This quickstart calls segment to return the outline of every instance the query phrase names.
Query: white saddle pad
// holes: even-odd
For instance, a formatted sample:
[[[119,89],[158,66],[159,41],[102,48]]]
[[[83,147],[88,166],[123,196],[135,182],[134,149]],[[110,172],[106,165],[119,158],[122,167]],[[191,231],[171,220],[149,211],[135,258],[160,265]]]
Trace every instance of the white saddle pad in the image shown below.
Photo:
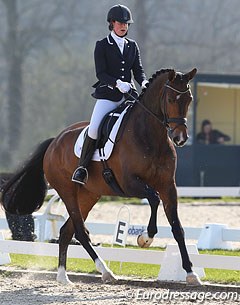
[[[109,115],[117,116],[115,115],[119,116],[119,117],[113,127],[109,136],[109,138],[105,145],[106,146],[102,149],[101,147],[101,152],[102,156],[100,156],[99,151],[99,149],[96,150],[93,156],[92,160],[95,161],[101,161],[101,159],[108,160],[110,157],[112,153],[117,135],[119,129],[122,121],[129,107],[129,106],[125,108],[125,110],[120,114],[112,113]],[[77,157],[80,158],[82,148],[86,130],[87,130],[88,126],[86,126],[80,134],[74,146],[74,152]]]

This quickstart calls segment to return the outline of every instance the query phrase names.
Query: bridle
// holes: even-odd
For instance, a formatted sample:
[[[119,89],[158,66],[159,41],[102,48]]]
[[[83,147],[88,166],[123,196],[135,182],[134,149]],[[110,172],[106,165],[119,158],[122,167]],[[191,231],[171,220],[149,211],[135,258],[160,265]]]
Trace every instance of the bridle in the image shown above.
[[[177,93],[176,100],[177,100],[183,95],[189,92],[190,90],[190,86],[191,85],[187,84],[187,89],[183,91],[178,90],[175,88],[169,85],[169,80],[165,83],[163,92],[161,96],[160,101],[161,103],[163,100],[163,120],[160,119],[157,114],[156,114],[147,108],[144,104],[140,102],[138,98],[134,98],[131,94],[127,93],[130,97],[148,113],[157,120],[160,124],[164,125],[164,127],[168,129],[170,133],[173,133],[176,128],[181,125],[184,125],[187,129],[187,118],[169,118],[167,112],[167,104],[165,96],[166,94],[166,88],[167,88]],[[173,128],[170,128],[170,123],[174,123],[177,125]]]
[[[187,119],[186,117],[182,118],[170,118],[168,117],[167,108],[167,104],[165,96],[166,94],[166,88],[167,88],[179,94],[176,95],[176,100],[177,100],[183,95],[189,92],[190,90],[190,86],[191,85],[187,84],[187,89],[183,91],[178,90],[175,88],[169,85],[169,79],[164,86],[164,88],[163,93],[161,98],[163,101],[163,110],[164,108],[163,114],[164,120],[163,118],[163,123],[166,128],[172,133],[173,133],[176,128],[181,125],[184,125],[187,129]],[[173,128],[170,128],[169,122],[170,123],[174,123],[177,125]]]

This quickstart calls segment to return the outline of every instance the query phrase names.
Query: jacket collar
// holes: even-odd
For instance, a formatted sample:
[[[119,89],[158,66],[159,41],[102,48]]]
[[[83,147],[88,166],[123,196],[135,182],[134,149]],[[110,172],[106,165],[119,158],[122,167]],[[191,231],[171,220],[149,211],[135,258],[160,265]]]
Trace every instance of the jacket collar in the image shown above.
[[[114,31],[110,31],[112,32],[110,34],[117,44],[120,43],[124,43],[125,38],[123,37],[119,37],[121,36],[116,35]]]
[[[129,43],[127,39],[125,37],[124,40],[124,48],[123,55],[121,52],[116,42],[112,36],[111,33],[107,36],[107,38],[108,44],[114,47],[114,48],[119,54],[122,58],[126,56],[128,49],[128,43]]]

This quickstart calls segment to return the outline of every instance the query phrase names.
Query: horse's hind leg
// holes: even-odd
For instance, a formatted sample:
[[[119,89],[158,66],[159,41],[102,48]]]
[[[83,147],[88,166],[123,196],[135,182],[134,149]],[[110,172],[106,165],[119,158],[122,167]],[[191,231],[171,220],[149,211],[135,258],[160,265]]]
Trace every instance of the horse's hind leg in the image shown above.
[[[85,220],[90,210],[95,203],[99,198],[95,198],[96,195],[90,193],[86,191],[81,191],[81,197],[79,194],[80,201],[79,205],[81,208],[81,210],[75,211],[72,212],[71,216],[75,229],[75,235],[76,239],[80,241],[81,244],[88,253],[94,262],[97,270],[102,274],[102,278],[103,282],[113,281],[115,278],[111,270],[107,267],[105,263],[102,259],[96,252],[92,246],[90,241],[88,232],[84,224],[84,220]],[[94,196],[94,201],[92,200]]]
[[[59,260],[58,265],[57,280],[59,283],[66,284],[72,284],[67,275],[66,270],[67,252],[69,244],[72,238],[75,231],[71,218],[69,217],[68,219],[61,228],[60,230],[59,245]],[[86,229],[87,233],[88,235],[88,231]]]
[[[177,193],[175,185],[168,189],[165,188],[163,192],[161,194],[161,198],[163,201],[164,209],[169,222],[171,226],[173,235],[175,239],[178,244],[182,260],[182,264],[183,268],[187,273],[187,275],[186,280],[188,284],[195,285],[201,285],[201,282],[197,274],[195,274],[192,270],[192,264],[189,257],[186,246],[185,242],[184,231],[181,224],[178,216],[177,207]]]
[[[97,269],[102,275],[102,279],[104,282],[113,280],[114,276],[113,274],[103,261],[98,255],[92,246],[90,241],[88,232],[85,226],[84,221],[86,219],[89,212],[98,199],[98,197],[90,193],[84,188],[79,188],[78,194],[77,196],[71,195],[61,199],[65,200],[64,201],[71,219],[66,222],[62,229],[61,234],[59,248],[59,257],[58,280],[63,283],[68,283],[70,282],[67,276],[66,271],[66,262],[67,248],[70,241],[74,232],[76,238],[81,244],[88,253],[92,259],[95,263]]]
[[[67,252],[68,246],[73,236],[74,232],[74,227],[71,218],[68,218],[68,219],[61,228],[60,230],[59,245],[59,261],[58,266],[57,281],[64,284],[69,284],[71,283],[67,276],[66,269]]]

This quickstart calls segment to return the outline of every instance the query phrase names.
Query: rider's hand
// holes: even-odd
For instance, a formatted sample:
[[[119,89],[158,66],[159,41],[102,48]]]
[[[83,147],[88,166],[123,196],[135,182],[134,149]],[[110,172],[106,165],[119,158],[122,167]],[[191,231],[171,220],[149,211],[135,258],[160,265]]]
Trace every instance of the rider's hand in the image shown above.
[[[124,82],[119,79],[116,81],[116,86],[120,92],[125,93],[127,93],[131,88],[131,84],[127,82]]]

